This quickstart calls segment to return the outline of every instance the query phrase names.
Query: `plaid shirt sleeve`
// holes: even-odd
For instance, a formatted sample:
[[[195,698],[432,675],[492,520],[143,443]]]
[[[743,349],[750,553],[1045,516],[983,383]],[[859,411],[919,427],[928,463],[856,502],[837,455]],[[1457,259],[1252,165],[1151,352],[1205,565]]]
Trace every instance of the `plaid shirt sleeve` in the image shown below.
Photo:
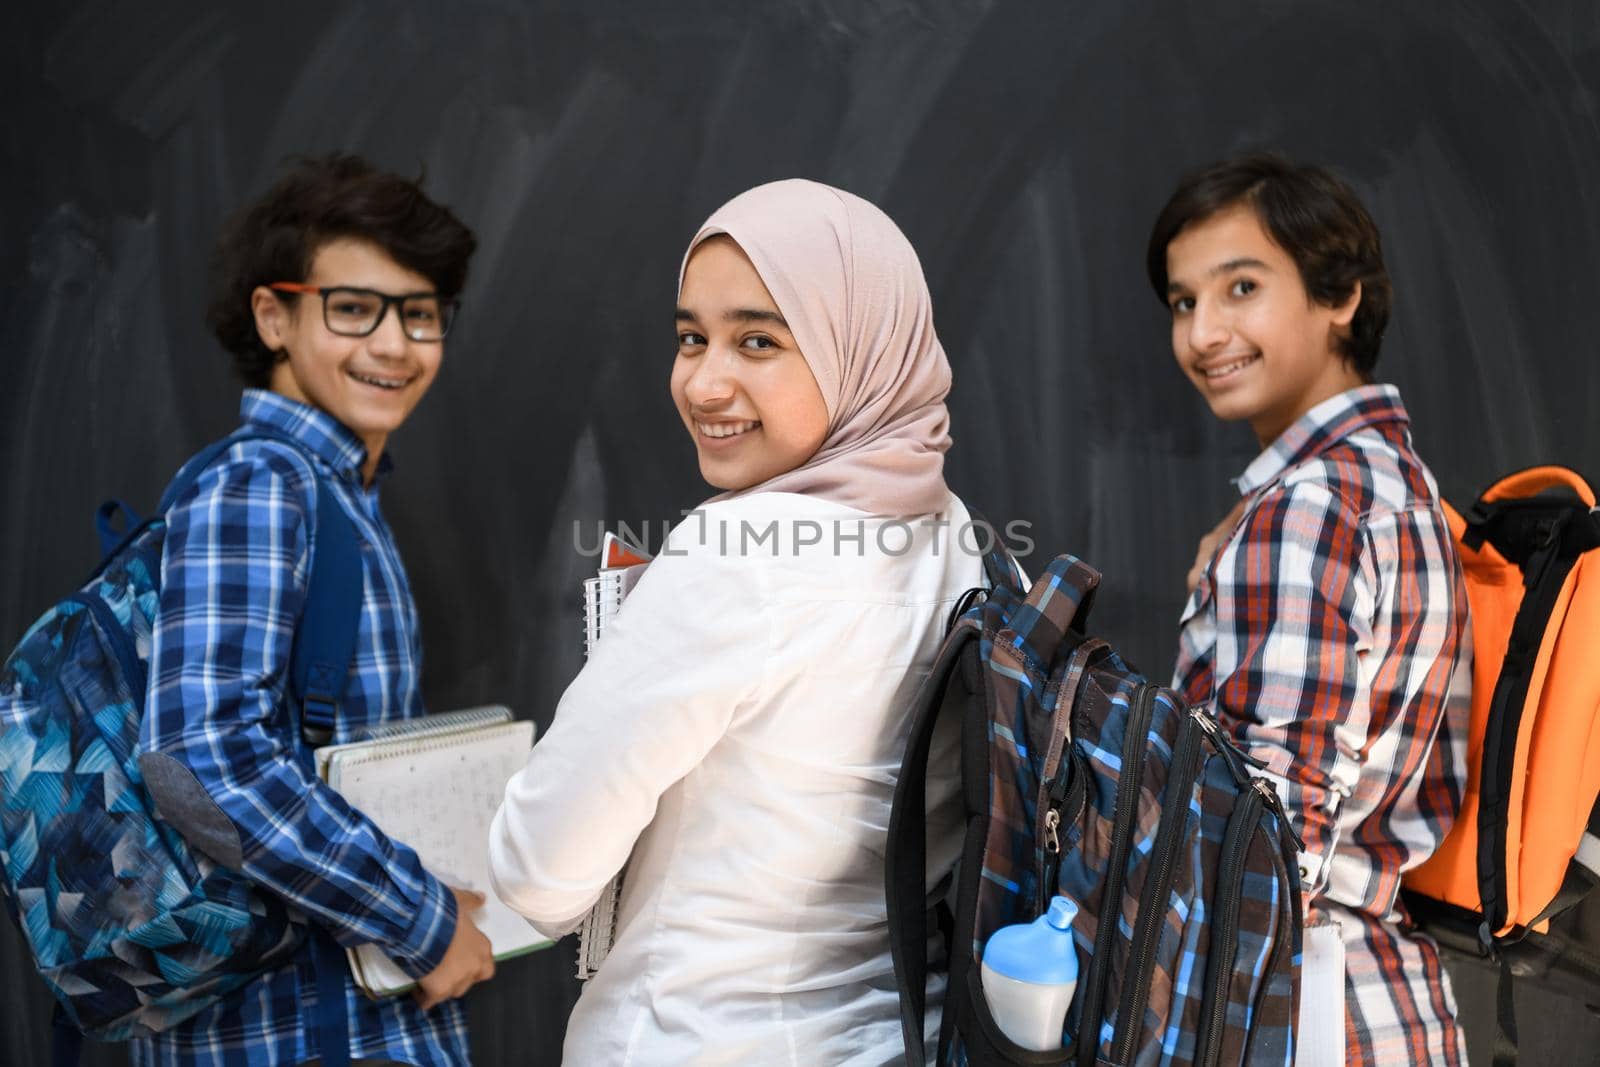
[[[160,610],[154,632],[144,741],[147,748],[171,754],[189,768],[237,828],[243,845],[243,874],[324,924],[343,945],[378,942],[415,978],[437,967],[455,931],[456,907],[452,893],[423,868],[415,852],[385,834],[299,764],[289,736],[285,686],[296,622],[306,595],[310,560],[308,516],[314,515],[318,483],[305,462],[267,444],[236,447],[227,461],[204,473],[193,490],[168,512]]]
[[[1214,574],[1217,619],[1216,703],[1253,756],[1265,763],[1306,843],[1306,887],[1313,898],[1327,885],[1328,861],[1338,842],[1340,807],[1356,787],[1370,727],[1370,678],[1363,661],[1373,646],[1377,579],[1365,526],[1340,497],[1319,483],[1305,482],[1268,489],[1218,558]]]

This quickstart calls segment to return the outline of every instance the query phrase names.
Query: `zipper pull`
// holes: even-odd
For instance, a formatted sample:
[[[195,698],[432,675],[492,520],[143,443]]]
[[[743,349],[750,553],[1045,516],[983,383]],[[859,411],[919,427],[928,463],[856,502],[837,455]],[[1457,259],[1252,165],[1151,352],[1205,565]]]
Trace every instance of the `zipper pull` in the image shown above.
[[[1210,714],[1200,707],[1192,707],[1190,713],[1197,721],[1202,731],[1211,740],[1213,748],[1222,756],[1237,784],[1243,785],[1252,778],[1245,766],[1246,757]]]
[[[1260,770],[1264,771],[1269,769],[1269,764],[1265,759],[1253,755],[1249,752],[1241,748],[1235,747],[1237,755],[1252,766]]]
[[[1044,843],[1039,905],[1041,914],[1057,891],[1059,882],[1059,860],[1061,849],[1059,834],[1060,812],[1053,806],[1046,810],[1043,822]]]
[[[1048,856],[1059,856],[1061,848],[1058,829],[1060,820],[1060,812],[1053,807],[1047,810],[1044,821],[1045,851]]]
[[[1271,784],[1263,778],[1252,778],[1252,785],[1261,795],[1280,821],[1280,825],[1287,831],[1299,851],[1305,851],[1305,842],[1295,830],[1287,815],[1281,799]]]

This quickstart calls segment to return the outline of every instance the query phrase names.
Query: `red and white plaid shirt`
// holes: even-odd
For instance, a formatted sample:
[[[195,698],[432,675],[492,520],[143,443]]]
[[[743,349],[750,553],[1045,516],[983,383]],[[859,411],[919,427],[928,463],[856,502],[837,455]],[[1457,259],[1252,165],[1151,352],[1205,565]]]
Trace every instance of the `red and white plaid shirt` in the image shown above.
[[[1467,603],[1458,560],[1432,475],[1413,450],[1404,406],[1392,385],[1367,385],[1333,396],[1306,413],[1255,459],[1236,482],[1247,503],[1238,524],[1209,564],[1183,612],[1175,684],[1192,703],[1211,705],[1218,719],[1267,770],[1307,846],[1300,863],[1310,922],[1337,921],[1345,944],[1347,1064],[1458,1063],[1464,1060],[1450,989],[1431,941],[1401,931],[1406,919],[1397,899],[1402,873],[1432,854],[1456,816],[1465,780],[1466,689],[1451,678],[1470,679]]]

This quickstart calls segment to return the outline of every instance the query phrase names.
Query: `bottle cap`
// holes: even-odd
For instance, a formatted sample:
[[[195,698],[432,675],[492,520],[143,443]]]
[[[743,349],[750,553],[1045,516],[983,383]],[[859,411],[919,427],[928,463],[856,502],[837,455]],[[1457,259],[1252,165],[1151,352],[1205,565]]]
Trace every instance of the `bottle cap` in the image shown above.
[[[982,961],[984,966],[1005,977],[1032,984],[1063,984],[1077,980],[1078,961],[1071,925],[1079,910],[1077,904],[1069,898],[1058,895],[1053,899],[1047,912],[1031,922],[1006,926],[995,932],[985,946]]]
[[[1079,911],[1078,905],[1071,898],[1058,894],[1052,900],[1045,917],[1051,926],[1063,930],[1069,930]]]

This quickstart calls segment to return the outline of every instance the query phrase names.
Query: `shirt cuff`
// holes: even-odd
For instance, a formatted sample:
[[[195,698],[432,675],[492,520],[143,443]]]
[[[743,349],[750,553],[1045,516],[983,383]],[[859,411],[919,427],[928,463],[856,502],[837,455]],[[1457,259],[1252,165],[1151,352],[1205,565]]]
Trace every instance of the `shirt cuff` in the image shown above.
[[[419,979],[437,968],[453,939],[458,919],[455,895],[441,881],[429,874],[426,878],[424,894],[416,919],[403,937],[400,954],[393,957],[395,963],[410,977]]]

